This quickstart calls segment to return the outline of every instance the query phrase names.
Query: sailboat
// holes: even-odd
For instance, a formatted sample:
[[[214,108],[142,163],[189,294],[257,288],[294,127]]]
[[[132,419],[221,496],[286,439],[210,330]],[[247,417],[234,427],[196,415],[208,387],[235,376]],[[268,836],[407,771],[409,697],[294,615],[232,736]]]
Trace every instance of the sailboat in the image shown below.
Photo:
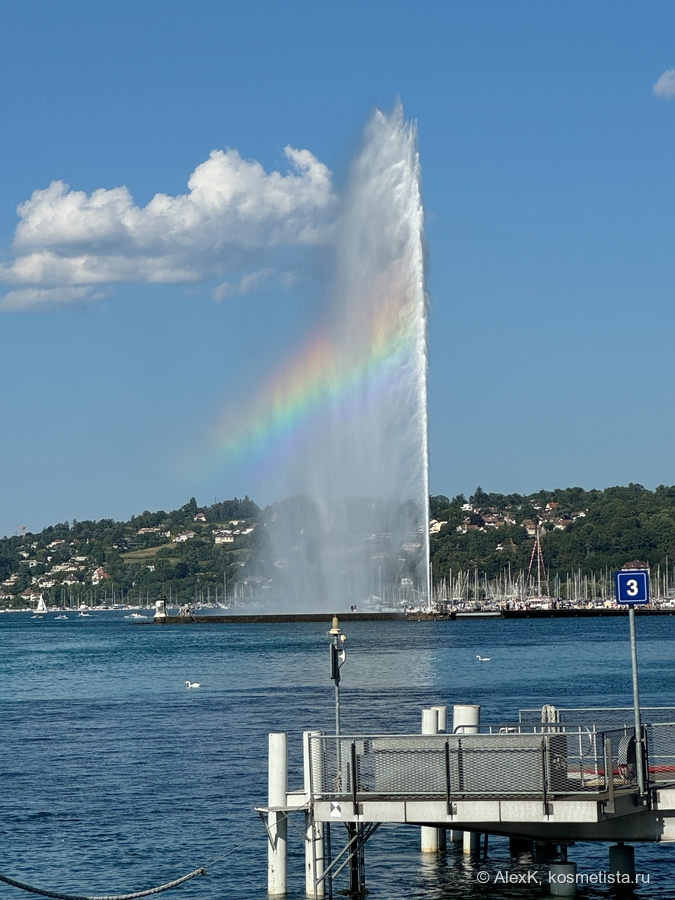
[[[42,616],[48,612],[46,605],[42,596],[40,596],[37,606],[33,615],[31,618],[42,618]]]

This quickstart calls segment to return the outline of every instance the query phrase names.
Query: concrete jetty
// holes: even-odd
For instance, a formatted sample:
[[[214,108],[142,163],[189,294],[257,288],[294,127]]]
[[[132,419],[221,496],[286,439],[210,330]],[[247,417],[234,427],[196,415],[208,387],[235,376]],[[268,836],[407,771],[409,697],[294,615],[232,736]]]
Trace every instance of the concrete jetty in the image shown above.
[[[435,610],[393,611],[380,612],[374,611],[341,613],[340,618],[346,622],[371,621],[434,621],[491,618],[517,619],[526,618],[557,618],[611,616],[628,616],[627,610],[622,608],[562,608],[546,610],[541,609],[499,610],[472,610],[443,612]],[[325,622],[326,613],[228,613],[223,615],[205,614],[199,611],[182,612],[177,615],[170,615],[165,597],[160,597],[156,602],[152,623],[165,625],[218,624],[280,623]],[[674,609],[638,608],[638,615],[675,615]]]
[[[175,625],[206,624],[223,624],[280,623],[325,622],[326,613],[296,614],[248,614],[204,615],[196,613],[188,616],[155,616],[153,620],[154,624]],[[369,621],[405,621],[404,613],[392,612],[394,613],[343,613],[340,618],[348,622]]]

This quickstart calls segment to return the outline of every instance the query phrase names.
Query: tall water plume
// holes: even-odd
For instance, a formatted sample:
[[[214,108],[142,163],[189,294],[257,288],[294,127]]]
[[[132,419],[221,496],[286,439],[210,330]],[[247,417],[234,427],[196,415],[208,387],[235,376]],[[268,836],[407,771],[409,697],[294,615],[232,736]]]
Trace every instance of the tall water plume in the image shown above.
[[[314,343],[309,366],[319,371],[320,400],[296,437],[286,459],[286,486],[293,499],[276,505],[266,527],[272,544],[268,561],[275,594],[289,607],[335,609],[426,602],[429,590],[426,304],[424,279],[423,212],[415,125],[405,121],[399,105],[389,117],[377,110],[365,130],[363,146],[353,163],[339,223],[331,313],[325,334]]]

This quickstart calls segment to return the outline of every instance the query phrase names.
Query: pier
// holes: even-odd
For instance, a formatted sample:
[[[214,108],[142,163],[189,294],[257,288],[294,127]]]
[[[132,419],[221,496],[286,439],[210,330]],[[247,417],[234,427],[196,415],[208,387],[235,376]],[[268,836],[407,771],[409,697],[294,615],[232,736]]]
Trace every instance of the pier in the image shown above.
[[[675,842],[675,708],[642,708],[642,740],[637,742],[632,709],[557,709],[549,705],[537,710],[521,710],[515,722],[481,726],[479,706],[454,706],[449,729],[447,706],[441,705],[423,710],[421,734],[327,734],[305,731],[303,742],[304,783],[300,789],[288,790],[286,734],[270,734],[268,805],[257,809],[267,826],[269,842],[268,893],[282,896],[287,890],[286,859],[289,817],[304,816],[300,829],[305,837],[305,888],[308,896],[317,898],[332,894],[332,880],[347,867],[351,894],[365,890],[365,847],[382,823],[419,827],[421,852],[433,854],[445,848],[447,840],[461,840],[466,855],[477,852],[480,836],[505,836],[522,846],[547,841],[558,858],[550,864],[550,872],[573,873],[575,864],[567,859],[567,847],[577,841],[617,842],[610,850],[609,869],[629,879],[634,875],[633,848],[627,842]],[[576,885],[553,880],[552,894],[571,895]],[[638,754],[641,748],[645,790],[640,789]]]
[[[553,618],[628,617],[628,610],[624,608],[585,607],[567,607],[551,609],[491,609],[451,611],[446,612],[435,610],[423,611],[349,612],[340,614],[340,619],[346,622],[407,621],[411,622],[426,621],[460,621],[480,619],[544,619]],[[201,624],[296,623],[325,621],[326,613],[249,613],[205,614],[198,609],[186,614],[171,615],[164,597],[156,601],[152,622],[139,622],[139,624],[181,625]],[[650,608],[638,609],[637,616],[675,616],[675,608]]]

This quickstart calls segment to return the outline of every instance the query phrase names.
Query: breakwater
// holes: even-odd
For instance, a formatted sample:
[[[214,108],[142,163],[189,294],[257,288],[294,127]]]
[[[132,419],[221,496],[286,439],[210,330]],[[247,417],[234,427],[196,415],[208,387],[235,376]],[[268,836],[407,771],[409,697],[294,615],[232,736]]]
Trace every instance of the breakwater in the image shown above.
[[[547,610],[540,609],[464,611],[441,612],[431,611],[340,613],[339,618],[344,625],[353,622],[420,621],[449,621],[483,619],[548,619],[628,617],[628,610],[619,608],[567,608]],[[322,622],[330,622],[332,613],[202,615],[197,613],[187,616],[167,616],[147,622],[138,622],[142,625],[153,624],[171,625],[214,624],[234,625],[239,624],[272,623],[282,624]],[[636,617],[675,616],[675,609],[636,607]]]
[[[588,608],[529,609],[503,610],[452,611],[448,612],[423,611],[409,612],[405,617],[410,621],[452,621],[466,619],[512,619],[595,618],[628,617],[628,608],[609,608],[594,607]],[[649,616],[675,616],[675,609],[650,607],[636,607],[636,616],[640,617]]]
[[[292,614],[243,614],[221,615],[198,615],[168,616],[154,619],[154,624],[232,624],[275,623],[330,622],[331,614],[324,613]],[[385,621],[402,621],[406,618],[404,612],[390,612],[374,613],[341,613],[340,618],[342,622]]]

